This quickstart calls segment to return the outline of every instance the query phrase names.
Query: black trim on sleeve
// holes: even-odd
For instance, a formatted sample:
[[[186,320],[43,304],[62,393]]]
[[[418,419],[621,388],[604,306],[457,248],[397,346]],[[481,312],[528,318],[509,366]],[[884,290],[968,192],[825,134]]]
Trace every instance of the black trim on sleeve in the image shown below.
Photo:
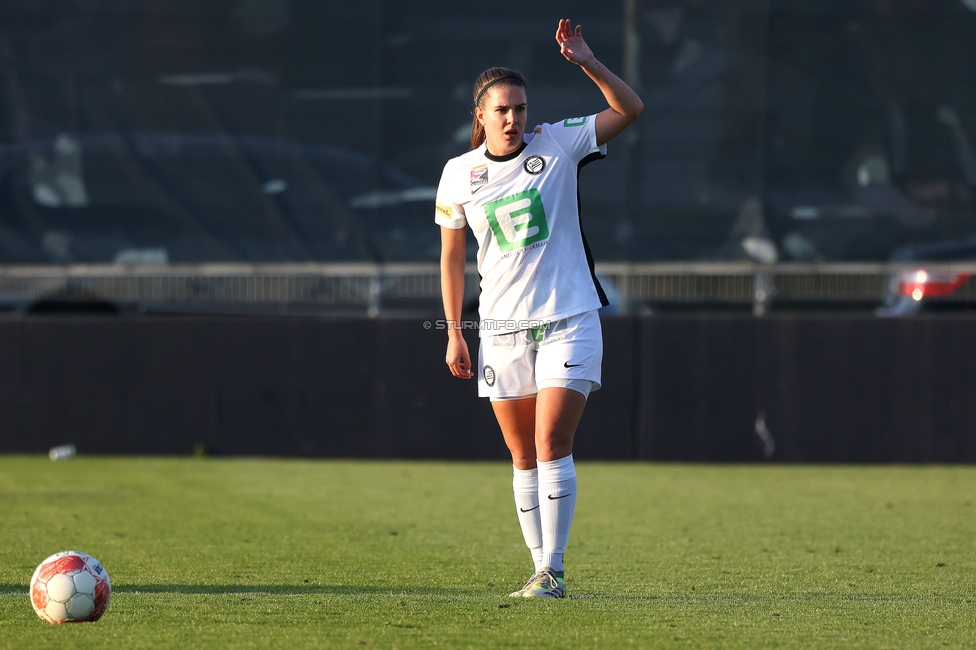
[[[583,231],[582,222],[581,201],[578,182],[580,170],[586,165],[597,160],[603,159],[607,156],[598,150],[586,156],[579,162],[577,172],[577,204],[578,208],[580,233],[587,262],[595,288],[601,301],[603,307],[609,306],[610,303],[595,273],[594,261]]]

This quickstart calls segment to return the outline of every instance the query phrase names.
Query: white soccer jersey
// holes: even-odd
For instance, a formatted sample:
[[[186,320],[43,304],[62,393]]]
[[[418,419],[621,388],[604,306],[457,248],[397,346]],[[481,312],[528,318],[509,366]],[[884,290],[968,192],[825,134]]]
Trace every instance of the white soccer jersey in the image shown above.
[[[608,302],[593,272],[592,261],[581,230],[577,184],[579,168],[591,160],[605,157],[606,149],[596,144],[595,115],[536,127],[532,134],[525,134],[525,146],[513,155],[497,157],[488,153],[485,144],[461,156],[451,159],[445,166],[436,195],[435,223],[454,230],[470,225],[479,245],[477,264],[481,277],[480,316],[482,337],[523,329],[597,309]]]

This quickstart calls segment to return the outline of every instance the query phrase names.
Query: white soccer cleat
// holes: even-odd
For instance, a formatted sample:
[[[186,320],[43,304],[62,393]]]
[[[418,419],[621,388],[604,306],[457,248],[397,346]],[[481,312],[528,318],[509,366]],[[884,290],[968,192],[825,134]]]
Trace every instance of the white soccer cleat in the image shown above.
[[[566,588],[564,578],[556,575],[550,568],[545,568],[533,576],[534,580],[523,590],[522,597],[529,598],[566,598]]]

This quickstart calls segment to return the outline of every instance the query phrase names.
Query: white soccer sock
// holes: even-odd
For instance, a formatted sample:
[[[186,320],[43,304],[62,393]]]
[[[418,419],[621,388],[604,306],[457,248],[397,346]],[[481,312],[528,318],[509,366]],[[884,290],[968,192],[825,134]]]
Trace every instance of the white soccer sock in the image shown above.
[[[543,541],[543,555],[542,564],[558,572],[564,571],[563,559],[570,531],[576,502],[577,484],[577,477],[572,455],[549,462],[538,462],[539,499]]]
[[[537,571],[542,567],[543,539],[540,515],[538,469],[524,470],[514,468],[513,488],[519,521],[525,542],[532,555],[533,562]]]

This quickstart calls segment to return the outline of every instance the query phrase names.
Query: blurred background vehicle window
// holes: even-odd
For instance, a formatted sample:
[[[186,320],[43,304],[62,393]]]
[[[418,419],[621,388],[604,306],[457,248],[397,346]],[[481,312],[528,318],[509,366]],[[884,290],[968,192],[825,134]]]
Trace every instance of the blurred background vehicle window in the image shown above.
[[[519,21],[504,19],[476,4],[439,1],[167,0],[80,2],[69,0],[0,0],[0,264],[400,261],[436,261],[440,237],[432,219],[433,191],[445,160],[467,150],[471,83],[484,67],[502,64],[522,71],[529,80],[530,122],[552,121],[600,110],[602,99],[582,73],[559,58],[552,36],[558,16],[578,21],[594,50],[641,92],[647,110],[627,138],[612,144],[610,157],[582,174],[584,227],[595,258],[602,261],[702,261],[803,262],[972,259],[976,248],[976,8],[970,0],[741,0],[624,0],[612,3],[543,1],[519,8]]]

